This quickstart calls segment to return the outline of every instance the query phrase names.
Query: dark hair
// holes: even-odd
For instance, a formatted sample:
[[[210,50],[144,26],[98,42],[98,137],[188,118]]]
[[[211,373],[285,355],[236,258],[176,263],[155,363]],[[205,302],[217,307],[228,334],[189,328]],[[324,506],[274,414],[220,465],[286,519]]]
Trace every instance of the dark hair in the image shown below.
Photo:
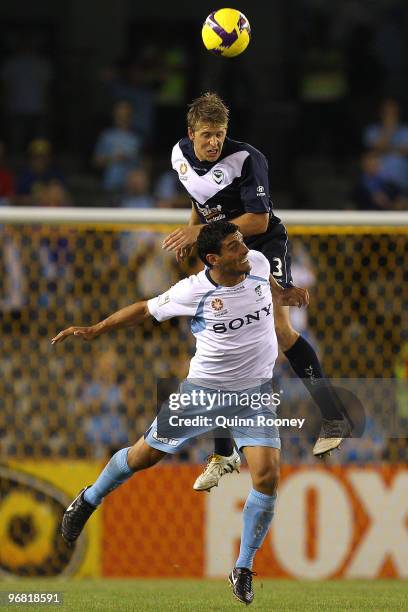
[[[217,93],[207,92],[196,99],[189,105],[189,109],[187,115],[187,125],[194,131],[200,122],[208,123],[214,125],[228,125],[229,114],[229,110]]]
[[[207,254],[220,254],[221,250],[222,242],[227,236],[238,231],[239,227],[233,223],[225,220],[221,220],[209,224],[203,227],[197,239],[197,251],[200,258],[206,266],[212,267],[207,260]]]

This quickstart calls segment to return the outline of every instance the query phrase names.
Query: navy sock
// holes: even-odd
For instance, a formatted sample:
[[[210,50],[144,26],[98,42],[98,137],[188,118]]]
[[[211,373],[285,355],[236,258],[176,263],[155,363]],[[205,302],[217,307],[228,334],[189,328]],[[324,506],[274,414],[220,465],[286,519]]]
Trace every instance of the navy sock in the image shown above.
[[[107,494],[115,489],[131,477],[134,473],[128,465],[127,460],[127,455],[130,448],[123,448],[113,455],[110,460],[101,473],[98,478],[92,486],[86,490],[84,497],[85,501],[94,506],[99,505]]]
[[[214,431],[214,450],[215,454],[221,455],[226,457],[231,455],[233,453],[234,447],[233,441],[229,434],[227,430],[219,428]],[[221,437],[217,437],[217,432]],[[228,434],[229,437],[224,437]]]
[[[284,352],[291,366],[297,375],[301,380],[320,409],[323,418],[330,420],[341,419],[345,411],[330,382],[324,375],[319,361],[315,351],[305,338],[300,336],[291,348]]]

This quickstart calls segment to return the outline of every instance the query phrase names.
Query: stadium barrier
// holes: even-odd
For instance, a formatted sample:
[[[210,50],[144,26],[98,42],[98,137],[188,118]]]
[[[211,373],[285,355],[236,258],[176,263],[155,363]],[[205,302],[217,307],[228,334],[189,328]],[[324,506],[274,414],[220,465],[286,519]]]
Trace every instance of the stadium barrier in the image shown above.
[[[256,557],[254,570],[266,577],[325,579],[337,577],[352,578],[408,577],[408,535],[406,526],[408,471],[405,467],[333,468],[284,466],[282,470],[277,507],[271,530]],[[220,486],[209,494],[198,494],[190,488],[198,472],[196,466],[159,466],[135,477],[108,499],[104,509],[103,572],[106,576],[183,577],[194,576],[223,577],[228,574],[238,555],[240,535],[242,526],[242,508],[251,485],[248,471],[224,478]]]
[[[71,553],[62,544],[57,531],[63,508],[82,485],[92,481],[113,449],[133,443],[151,421],[156,409],[156,379],[183,377],[193,348],[187,320],[172,320],[159,326],[152,323],[106,336],[92,343],[70,341],[53,348],[48,341],[61,329],[71,324],[86,325],[97,321],[126,304],[161,293],[180,278],[202,267],[193,256],[180,271],[172,256],[160,249],[163,236],[188,218],[188,211],[131,211],[127,210],[0,208],[1,259],[0,292],[1,349],[0,356],[0,572],[18,575],[112,575],[191,576],[224,574],[236,550],[240,507],[248,488],[248,474],[227,478],[218,491],[204,497],[192,492],[191,485],[200,467],[163,465],[130,481],[108,499],[103,510],[92,518],[84,542]],[[295,326],[314,338],[327,374],[334,378],[384,378],[407,379],[408,347],[406,332],[407,213],[341,213],[282,211],[292,244],[294,282],[310,289],[310,309],[293,312]],[[339,462],[373,463],[372,467],[296,467],[299,462],[310,462],[310,439],[286,444],[280,499],[272,533],[258,556],[256,569],[264,575],[321,578],[335,576],[404,576],[408,574],[406,531],[398,510],[405,511],[406,470],[393,464],[406,462],[408,451],[406,436],[378,439],[355,445],[352,451],[339,454]],[[203,459],[199,445],[181,458],[194,463]],[[406,395],[400,400],[401,419],[408,419]],[[336,516],[336,529],[329,529],[329,517]],[[227,542],[219,547],[221,531]]]
[[[14,462],[7,468],[0,468],[0,576],[153,577],[225,577],[233,565],[238,552],[242,518],[241,511],[250,486],[248,470],[224,478],[218,489],[207,494],[194,492],[191,485],[200,470],[199,466],[163,464],[138,474],[107,498],[101,508],[92,516],[75,548],[66,547],[58,532],[63,509],[85,483],[93,481],[103,465],[97,462]],[[408,473],[407,467],[385,466],[355,467],[283,466],[276,513],[271,530],[256,557],[254,570],[264,577],[307,578],[311,579],[408,577],[408,535],[406,526]]]

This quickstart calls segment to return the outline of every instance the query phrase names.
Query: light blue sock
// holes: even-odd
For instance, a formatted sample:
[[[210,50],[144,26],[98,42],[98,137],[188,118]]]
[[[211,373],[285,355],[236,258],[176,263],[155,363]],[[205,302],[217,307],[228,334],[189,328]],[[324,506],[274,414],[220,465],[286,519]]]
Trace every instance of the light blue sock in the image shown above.
[[[127,457],[130,447],[119,450],[113,455],[93,485],[85,492],[84,497],[85,501],[94,506],[99,505],[107,494],[115,489],[131,477],[134,472],[129,467],[127,461]]]
[[[276,495],[270,496],[257,491],[252,488],[246,501],[243,511],[243,528],[239,556],[236,563],[236,567],[242,567],[252,569],[253,561],[256,552],[263,542],[271,523],[274,512],[274,506],[276,499]]]

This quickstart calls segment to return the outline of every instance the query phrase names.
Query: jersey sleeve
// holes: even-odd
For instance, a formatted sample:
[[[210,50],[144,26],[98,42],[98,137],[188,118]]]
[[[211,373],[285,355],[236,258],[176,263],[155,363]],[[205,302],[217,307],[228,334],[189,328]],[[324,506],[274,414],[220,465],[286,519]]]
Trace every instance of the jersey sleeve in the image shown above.
[[[242,173],[242,177],[240,189],[240,196],[246,212],[259,213],[269,212],[270,208],[269,195],[268,163],[264,155],[258,151],[254,150],[247,158],[244,163]]]
[[[193,317],[196,312],[200,297],[194,287],[192,276],[182,280],[173,286],[166,292],[154,298],[148,300],[147,304],[149,312],[157,321],[161,322],[174,317],[183,316]]]

